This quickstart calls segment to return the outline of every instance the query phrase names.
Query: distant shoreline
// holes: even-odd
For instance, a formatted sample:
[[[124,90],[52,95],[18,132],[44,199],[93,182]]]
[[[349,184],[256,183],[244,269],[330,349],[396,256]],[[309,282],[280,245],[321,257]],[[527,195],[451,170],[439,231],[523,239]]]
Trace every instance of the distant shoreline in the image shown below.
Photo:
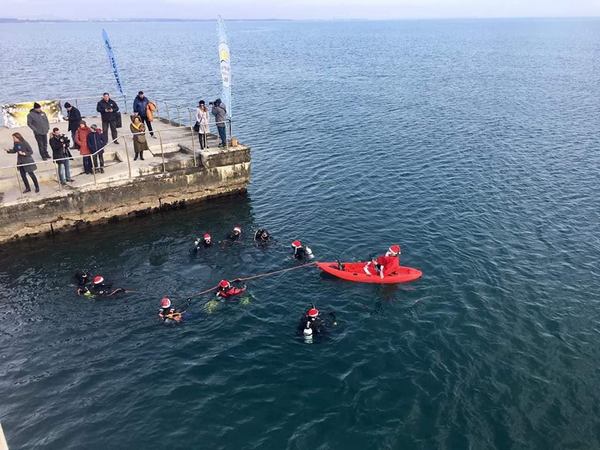
[[[513,17],[417,17],[411,18],[411,17],[391,19],[342,18],[304,19],[277,19],[273,18],[255,19],[227,19],[227,22],[384,22],[407,21],[441,21],[464,20],[468,21],[485,20],[596,20],[600,19],[600,16],[546,16],[518,17]],[[214,22],[217,18],[207,19],[154,18],[126,18],[104,19],[66,19],[42,18],[38,19],[28,18],[0,18],[0,24],[13,23],[106,23],[165,22],[185,23],[204,22]]]

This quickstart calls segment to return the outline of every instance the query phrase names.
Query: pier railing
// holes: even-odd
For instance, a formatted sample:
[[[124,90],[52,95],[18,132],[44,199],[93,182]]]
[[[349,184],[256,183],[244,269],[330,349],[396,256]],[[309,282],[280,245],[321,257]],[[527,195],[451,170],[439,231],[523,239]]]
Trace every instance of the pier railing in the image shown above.
[[[52,159],[26,164],[0,167],[0,193],[5,192],[0,198],[0,204],[25,198],[23,191],[24,187],[18,167],[37,166],[35,173],[40,183],[44,182],[44,186],[41,186],[42,194],[48,190],[49,180],[52,192],[67,190],[74,190],[88,186],[135,178],[167,171],[167,165],[170,160],[189,161],[196,167],[202,165],[198,153],[200,146],[198,133],[193,130],[195,114],[187,126],[172,119],[157,116],[163,120],[168,120],[173,127],[165,129],[154,129],[152,133],[148,130],[142,133],[122,133],[99,150],[89,155],[74,155],[70,158]],[[160,158],[159,164],[136,164],[134,137],[143,134],[147,137],[148,151],[144,150],[144,160]],[[71,177],[75,179],[74,184],[61,183],[59,162],[69,161]],[[212,132],[206,135],[206,149],[216,148],[220,138]],[[73,174],[82,170],[84,158],[90,158],[92,166],[92,176],[82,173]],[[102,152],[105,157],[105,167],[99,167],[99,156]],[[211,121],[208,126],[215,127],[218,123]],[[231,129],[230,120],[225,124]],[[126,170],[121,164],[126,162]]]

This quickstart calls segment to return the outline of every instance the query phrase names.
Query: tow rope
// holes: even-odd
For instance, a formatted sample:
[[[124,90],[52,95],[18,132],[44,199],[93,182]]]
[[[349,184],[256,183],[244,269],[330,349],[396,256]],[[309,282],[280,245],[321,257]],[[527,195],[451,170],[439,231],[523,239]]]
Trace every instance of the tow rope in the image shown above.
[[[313,262],[275,271],[264,273],[259,274],[246,277],[238,278],[233,279],[232,281],[246,281],[265,277],[279,274],[298,269],[316,265],[316,262]],[[197,297],[215,290],[218,289],[218,285],[216,286],[188,296],[188,300],[194,297]]]

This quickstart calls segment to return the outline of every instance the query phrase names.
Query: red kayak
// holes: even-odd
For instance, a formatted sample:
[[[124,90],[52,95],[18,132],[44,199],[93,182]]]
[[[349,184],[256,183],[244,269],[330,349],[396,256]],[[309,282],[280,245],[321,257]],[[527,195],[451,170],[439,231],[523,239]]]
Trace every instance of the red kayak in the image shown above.
[[[341,271],[337,262],[317,262],[316,265],[323,271],[329,274],[344,280],[364,283],[387,284],[405,283],[419,279],[422,275],[421,271],[414,268],[403,266],[399,266],[395,272],[382,278],[376,275],[368,276],[363,269],[367,262],[358,262],[342,263],[344,269]]]

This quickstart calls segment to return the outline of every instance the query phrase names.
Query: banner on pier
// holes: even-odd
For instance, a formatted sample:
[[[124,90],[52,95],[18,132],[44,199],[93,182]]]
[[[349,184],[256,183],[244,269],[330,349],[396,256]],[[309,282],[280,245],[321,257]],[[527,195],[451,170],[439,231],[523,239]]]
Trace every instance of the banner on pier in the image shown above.
[[[107,32],[103,28],[102,35],[104,43],[107,53],[112,71],[115,78],[118,89],[121,95],[124,95],[123,89],[116,60],[113,49],[108,36]]]
[[[232,117],[231,100],[231,75],[230,52],[225,27],[223,20],[219,15],[217,25],[219,42],[218,51],[219,51],[220,69],[222,80],[223,93],[222,94],[222,100],[225,104],[229,117]]]
[[[33,107],[34,102],[24,102],[22,103],[5,104],[0,106],[2,116],[4,125],[9,128],[17,128],[27,126],[27,116]],[[43,113],[44,111],[50,123],[55,123],[63,121],[60,100],[40,100],[36,102],[41,105]]]

